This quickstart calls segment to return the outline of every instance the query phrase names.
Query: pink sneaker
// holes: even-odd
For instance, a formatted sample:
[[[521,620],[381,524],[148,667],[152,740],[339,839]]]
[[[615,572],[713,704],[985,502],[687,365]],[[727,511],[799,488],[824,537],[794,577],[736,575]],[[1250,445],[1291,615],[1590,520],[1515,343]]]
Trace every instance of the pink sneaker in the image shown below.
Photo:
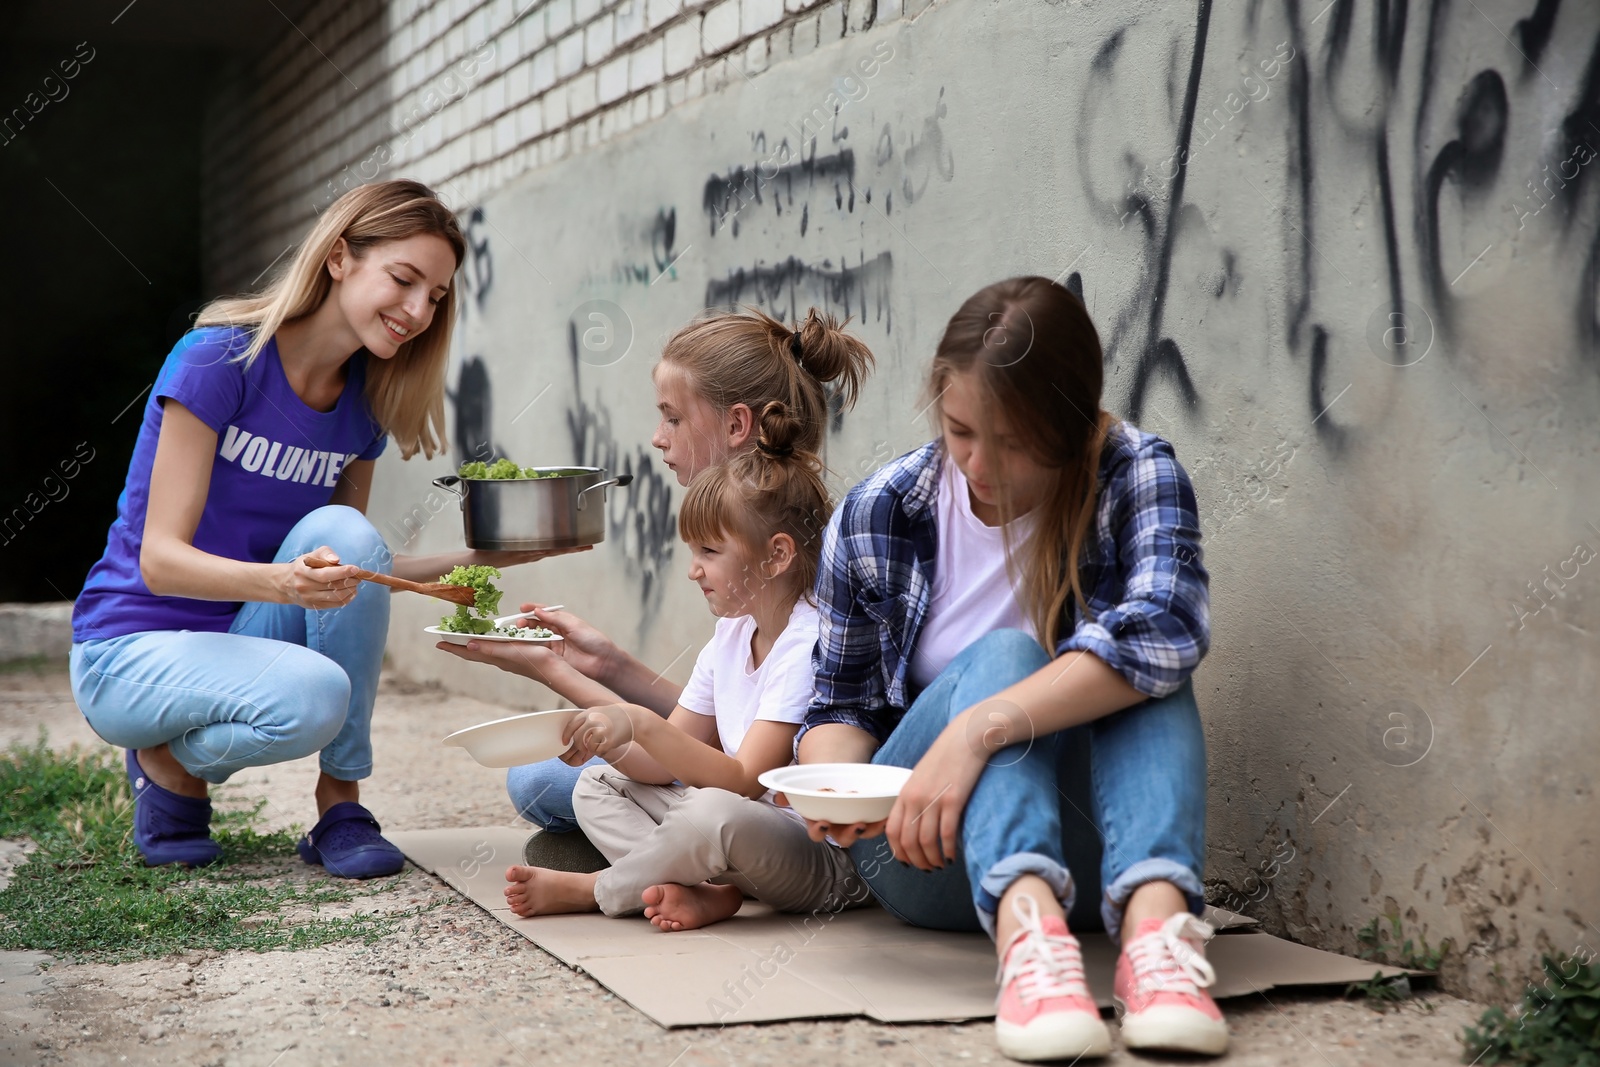
[[[1184,911],[1165,920],[1151,919],[1142,922],[1118,959],[1114,996],[1120,1014],[1123,1040],[1129,1048],[1169,1050],[1218,1055],[1228,1048],[1228,1029],[1216,1004],[1203,989],[1215,982],[1214,970],[1202,953],[1205,942],[1214,934],[1213,928]]]
[[[1027,1061],[1066,1059],[1109,1054],[1112,1046],[1110,1034],[1087,990],[1079,945],[1061,918],[1040,916],[1034,899],[1020,894],[1013,898],[1012,909],[1022,925],[1004,951],[999,976],[1000,987],[995,1024],[998,1048],[1009,1058]]]

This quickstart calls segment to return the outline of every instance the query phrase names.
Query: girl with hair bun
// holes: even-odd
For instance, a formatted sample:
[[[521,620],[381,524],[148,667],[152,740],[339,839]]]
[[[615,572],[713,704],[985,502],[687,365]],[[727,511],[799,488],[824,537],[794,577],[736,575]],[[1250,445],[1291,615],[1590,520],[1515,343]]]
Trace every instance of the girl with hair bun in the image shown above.
[[[812,695],[811,655],[819,621],[810,593],[818,565],[821,532],[831,511],[819,457],[801,443],[814,433],[800,414],[773,400],[754,418],[754,447],[694,476],[679,517],[680,535],[693,552],[688,576],[699,585],[718,624],[667,719],[648,707],[612,701],[612,693],[591,682],[574,690],[594,706],[567,725],[565,763],[579,766],[598,756],[602,762],[583,771],[572,799],[578,824],[612,865],[598,873],[567,872],[534,866],[510,867],[506,897],[519,916],[598,910],[612,917],[643,913],[663,931],[693,929],[734,915],[747,894],[783,911],[836,910],[861,904],[868,897],[847,853],[831,843],[811,841],[806,825],[791,809],[777,806],[757,776],[791,761],[794,740]]]
[[[245,769],[319,754],[322,772],[314,791],[319,820],[298,846],[302,858],[339,876],[360,878],[395,873],[405,860],[359,800],[359,781],[372,772],[370,722],[388,625],[388,590],[354,579],[358,567],[427,581],[459,564],[513,565],[552,553],[463,551],[431,557],[394,557],[365,515],[375,461],[391,435],[404,458],[443,450],[445,378],[455,305],[454,277],[466,244],[455,215],[424,184],[397,180],[364,185],[344,195],[321,215],[284,272],[260,293],[212,301],[170,353],[151,390],[105,554],[91,570],[74,607],[71,677],[75,700],[98,736],[127,750],[126,766],[135,797],[134,840],[149,865],[211,863],[221,851],[210,835],[209,787]]]
[[[795,427],[793,445],[799,451],[820,454],[832,392],[844,409],[851,407],[874,362],[870,348],[835,318],[812,307],[796,328],[754,308],[736,313],[711,313],[681,328],[666,343],[652,374],[660,419],[651,440],[681,485],[688,485],[701,471],[756,448],[760,415],[772,401],[780,402]],[[576,705],[613,700],[651,708],[664,717],[677,705],[681,689],[576,615],[527,603],[520,608],[566,639],[549,647],[514,646],[502,643],[473,642],[463,646],[440,643],[439,648],[461,658],[488,663],[541,682]],[[522,816],[546,831],[529,840],[528,863],[591,872],[604,862],[576,831],[572,797],[580,769],[552,760],[510,769],[506,781],[511,800]],[[577,695],[593,696],[595,682],[612,695],[596,702]]]

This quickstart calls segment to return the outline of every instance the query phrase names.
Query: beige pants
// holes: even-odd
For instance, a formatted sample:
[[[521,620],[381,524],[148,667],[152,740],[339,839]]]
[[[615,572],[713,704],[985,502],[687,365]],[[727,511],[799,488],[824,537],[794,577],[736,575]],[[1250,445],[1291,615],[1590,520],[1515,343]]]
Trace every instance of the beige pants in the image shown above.
[[[609,765],[585,769],[573,793],[574,810],[584,832],[613,865],[597,875],[594,898],[608,917],[641,913],[643,890],[662,883],[736,885],[746,894],[784,912],[835,911],[861,906],[871,899],[848,854],[832,845],[810,841],[803,823],[773,806],[721,789],[639,783]]]

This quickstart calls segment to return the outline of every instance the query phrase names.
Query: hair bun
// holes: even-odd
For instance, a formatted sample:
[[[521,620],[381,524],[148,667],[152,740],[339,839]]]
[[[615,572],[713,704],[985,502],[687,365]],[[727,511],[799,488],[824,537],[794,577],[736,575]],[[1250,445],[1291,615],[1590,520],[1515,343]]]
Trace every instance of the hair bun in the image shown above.
[[[813,306],[786,339],[790,354],[804,371],[823,384],[837,383],[835,388],[846,409],[853,406],[862,385],[874,362],[871,351],[861,339],[845,331],[842,324],[833,316]]]
[[[797,443],[803,432],[803,423],[783,402],[774,400],[767,403],[758,416],[756,448],[764,455],[774,459],[786,459],[795,455]]]

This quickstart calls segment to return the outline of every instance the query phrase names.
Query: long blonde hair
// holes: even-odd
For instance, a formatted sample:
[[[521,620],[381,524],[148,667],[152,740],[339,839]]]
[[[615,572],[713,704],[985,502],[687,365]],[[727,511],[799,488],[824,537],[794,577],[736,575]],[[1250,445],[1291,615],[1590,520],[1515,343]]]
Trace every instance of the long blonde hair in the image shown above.
[[[660,358],[688,373],[691,387],[721,413],[741,403],[749,407],[758,422],[767,402],[779,401],[801,422],[796,448],[820,453],[831,402],[824,386],[837,382],[835,395],[842,409],[851,408],[875,359],[863,340],[845,331],[836,318],[813,307],[795,329],[752,306],[741,313],[711,313],[679,329],[665,344]]]
[[[936,349],[928,385],[936,407],[951,373],[974,371],[986,412],[1005,412],[1013,435],[1039,465],[1061,472],[1034,508],[1035,522],[1025,544],[1011,543],[1015,506],[1003,484],[998,487],[1008,566],[1019,601],[1044,645],[1053,654],[1068,596],[1073,598],[1080,615],[1089,612],[1079,572],[1097,501],[1100,457],[1114,418],[1102,410],[1103,358],[1097,332],[1080,300],[1066,289],[1041,276],[1012,278],[986,287],[968,299],[952,317]],[[985,417],[977,428],[986,453],[996,454],[992,420]]]
[[[332,281],[325,264],[337,241],[343,237],[355,259],[362,259],[377,245],[422,234],[438,236],[449,242],[459,268],[467,245],[455,214],[426,186],[413,180],[400,179],[357,186],[326,208],[287,268],[260,293],[214,299],[197,314],[195,326],[237,326],[252,330],[251,342],[236,358],[247,370],[282,324],[315,312],[331,292]],[[455,316],[455,286],[449,285],[427,330],[402,343],[393,359],[367,361],[365,393],[370,410],[381,427],[392,436],[404,459],[421,450],[427,458],[446,449],[444,402],[449,348]]]

